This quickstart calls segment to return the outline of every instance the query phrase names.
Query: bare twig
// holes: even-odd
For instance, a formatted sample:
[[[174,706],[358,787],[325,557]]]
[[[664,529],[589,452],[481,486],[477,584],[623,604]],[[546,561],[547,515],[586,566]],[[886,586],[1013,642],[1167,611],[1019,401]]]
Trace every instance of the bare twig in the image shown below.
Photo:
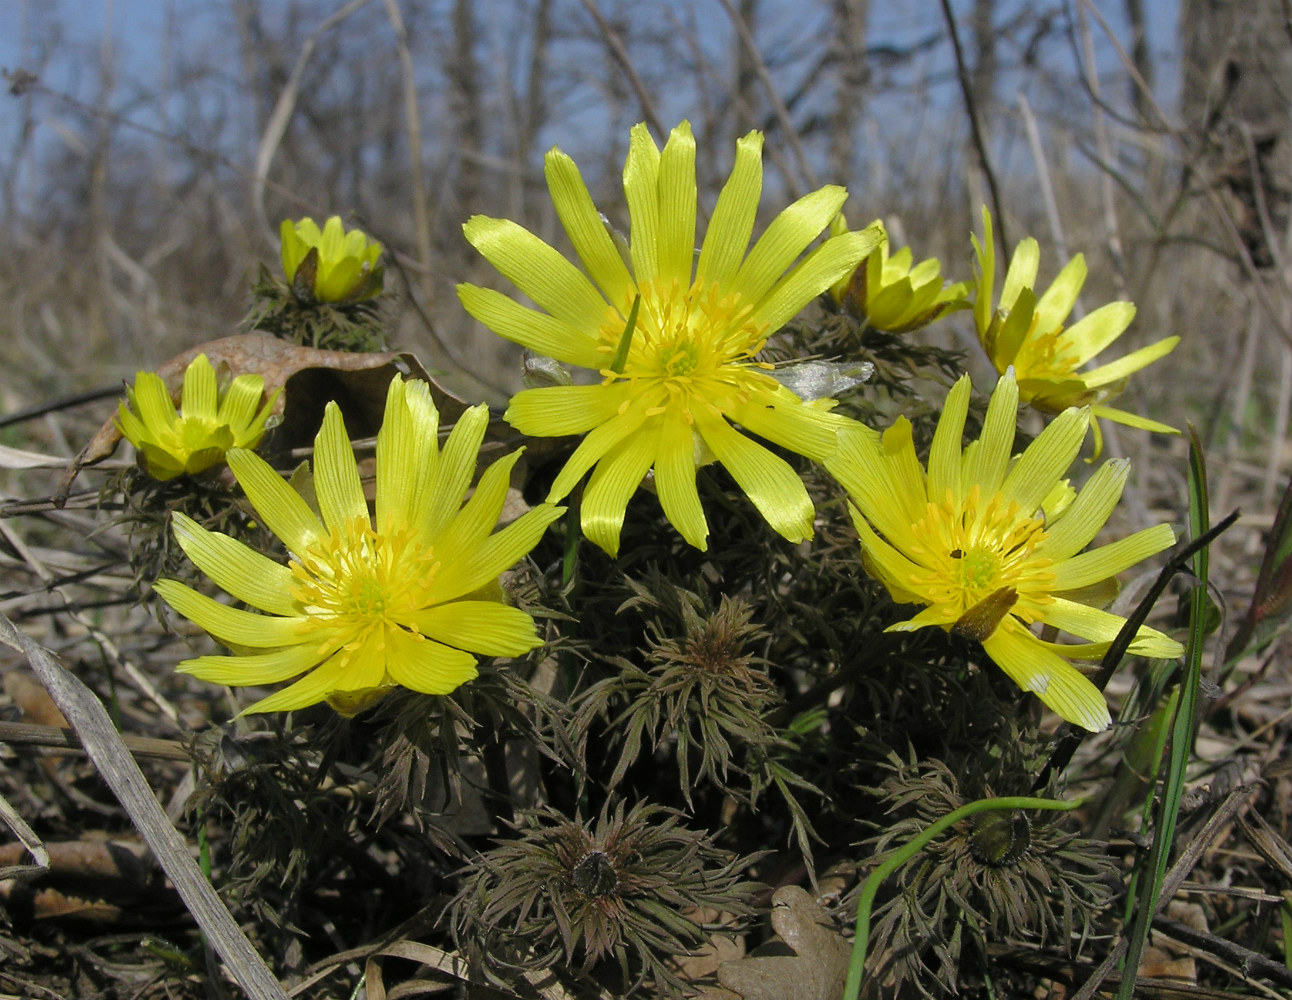
[[[49,747],[82,752],[85,746],[74,730],[30,723],[0,721],[0,742],[15,746],[22,745]],[[189,753],[179,741],[124,734],[120,734],[125,746],[134,756],[189,762],[191,758]]]
[[[253,180],[253,205],[257,220],[272,243],[278,235],[270,227],[264,203],[264,197],[269,169],[294,111],[302,77],[320,37],[367,4],[370,0],[352,0],[348,4],[328,17],[306,37],[295,64],[270,116],[256,153]]]
[[[651,128],[658,137],[666,137],[668,132],[658,114],[647,88],[633,66],[621,39],[601,13],[595,0],[581,0],[584,7],[596,22],[612,55],[619,64],[635,93],[641,106],[643,114]]]
[[[430,304],[434,296],[429,213],[427,207],[427,192],[423,176],[422,155],[422,143],[416,81],[406,30],[397,0],[385,0],[386,11],[396,38],[401,70],[406,129],[408,133],[410,177],[408,186],[412,202],[414,228],[423,298]]]
[[[168,876],[201,929],[252,1000],[287,1000],[287,994],[242,932],[208,880],[202,874],[184,842],[167,817],[99,700],[81,681],[63,667],[52,654],[16,628],[8,618],[0,614],[0,639],[25,655],[44,687],[84,744],[87,753]]]
[[[1003,256],[1008,257],[1009,243],[1006,234],[1006,220],[1003,202],[995,174],[992,168],[981,126],[980,119],[969,70],[949,0],[941,0],[942,11],[952,45],[957,69],[957,75],[969,120],[974,147],[990,192],[996,229],[1001,244]]]
[[[799,170],[809,189],[816,189],[819,184],[800,141],[788,109],[771,79],[767,66],[745,21],[729,0],[720,0],[732,22],[743,46],[753,62],[757,75],[768,95],[769,100],[780,124],[786,140],[793,149]],[[792,179],[787,177],[791,194],[796,196],[804,192]]]
[[[16,533],[11,530],[7,524],[0,522],[0,533],[19,556],[39,577],[46,587],[61,598],[71,619],[86,629],[112,664],[123,672],[138,689],[155,704],[177,729],[184,730],[177,711],[146,675],[130,661],[124,657],[113,640],[78,609],[77,602],[56,583],[53,574],[35,556]]]
[[[1248,805],[1259,790],[1257,785],[1236,788],[1221,802],[1198,835],[1189,842],[1172,868],[1167,873],[1163,881],[1159,904],[1169,900],[1176,894],[1204,853],[1218,837],[1223,835],[1235,816]],[[1122,960],[1129,946],[1129,938],[1123,935],[1091,976],[1070,1000],[1091,1000],[1103,982]],[[1135,970],[1127,970],[1127,975],[1133,975]]]

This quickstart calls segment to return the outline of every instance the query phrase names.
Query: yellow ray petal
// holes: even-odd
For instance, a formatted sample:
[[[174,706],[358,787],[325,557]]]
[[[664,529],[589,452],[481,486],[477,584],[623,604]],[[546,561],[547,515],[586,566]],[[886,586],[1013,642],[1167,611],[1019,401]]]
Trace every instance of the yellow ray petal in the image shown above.
[[[1133,352],[1119,359],[1082,374],[1081,379],[1087,386],[1096,387],[1116,382],[1143,368],[1171,352],[1180,341],[1178,335],[1164,339]]]
[[[322,525],[299,493],[292,489],[271,466],[253,452],[234,448],[225,456],[229,465],[260,518],[291,552],[301,554],[325,533]]]
[[[368,509],[354,454],[339,407],[333,400],[326,405],[322,426],[315,440],[315,459],[313,465],[315,491],[324,525],[332,530],[344,530],[357,520],[365,524],[369,523]]]
[[[474,215],[464,226],[464,232],[469,242],[506,277],[537,304],[559,320],[575,328],[594,329],[600,324],[608,305],[589,279],[552,247],[514,222]]]
[[[1033,692],[1050,708],[1065,720],[1093,732],[1104,731],[1111,721],[1106,702],[1101,692],[1071,664],[1034,640],[1026,631],[1001,628],[982,643],[985,651],[1023,690]]]
[[[707,550],[708,525],[698,496],[694,450],[694,432],[689,424],[680,420],[666,420],[661,422],[659,430],[660,437],[655,462],[655,477],[657,492],[665,516],[689,544],[703,551]]]
[[[302,643],[257,654],[233,656],[203,656],[183,661],[176,666],[176,670],[207,682],[232,686],[259,686],[277,683],[297,676],[317,663],[319,659],[317,649],[312,643]]]
[[[1114,575],[1175,544],[1175,533],[1168,524],[1157,524],[1111,543],[1071,557],[1056,565],[1054,586],[1056,590],[1070,590],[1088,586]]]
[[[1064,512],[1055,520],[1046,524],[1047,537],[1037,546],[1037,554],[1059,561],[1069,558],[1090,543],[1106,523],[1121,496],[1128,477],[1130,462],[1123,459],[1106,462],[1100,466]]]
[[[661,155],[658,178],[659,241],[658,254],[659,279],[666,282],[677,280],[683,288],[690,285],[695,258],[696,241],[695,237],[697,198],[695,171],[696,146],[689,123],[683,122],[673,129]]]
[[[1090,415],[1086,409],[1070,409],[1057,416],[1026,449],[1005,478],[1000,490],[1002,495],[1018,503],[1022,510],[1028,512],[1037,510],[1046,496],[1069,467],[1081,448],[1089,423]]]
[[[226,534],[209,531],[181,512],[174,512],[172,526],[175,538],[193,563],[218,586],[237,599],[269,614],[291,616],[299,614],[301,610],[290,594],[292,575],[289,569]]]
[[[654,462],[659,436],[659,421],[653,421],[638,433],[625,439],[609,451],[592,472],[580,509],[581,526],[585,536],[613,557],[617,556],[620,535],[628,501],[636,491],[643,478]]]
[[[398,633],[393,641],[389,663],[390,676],[398,683],[411,690],[434,695],[445,695],[478,676],[477,658],[468,652],[405,633]]]
[[[496,580],[499,575],[513,566],[533,549],[549,525],[560,517],[566,508],[547,504],[540,504],[482,542],[470,559],[459,558],[443,565],[428,597],[428,603],[444,603],[463,597]]]
[[[545,356],[567,363],[598,369],[606,366],[606,356],[598,351],[600,340],[584,331],[595,327],[579,327],[543,312],[525,307],[497,291],[468,284],[459,284],[456,289],[460,301],[469,314],[499,335]]]
[[[759,303],[790,266],[830,223],[846,199],[846,190],[835,186],[827,186],[802,197],[780,213],[758,240],[734,278],[733,288],[745,302]]]
[[[522,610],[493,601],[474,601],[464,600],[431,607],[419,613],[414,620],[417,628],[430,639],[478,654],[493,656],[520,656],[543,643],[538,636],[533,619]]]
[[[340,656],[334,656],[291,685],[254,703],[243,710],[239,716],[261,713],[298,710],[322,702],[331,693],[338,690],[346,671]]]
[[[1000,489],[1009,465],[1018,417],[1018,389],[1012,370],[1000,377],[990,400],[981,435],[963,476],[966,489],[973,484],[979,485],[984,494],[993,493]]]
[[[173,609],[200,626],[225,643],[254,648],[268,648],[290,645],[302,641],[301,625],[306,621],[305,616],[280,616],[258,614],[233,608],[196,591],[176,581],[163,579],[156,582],[154,588]]]
[[[934,502],[941,502],[949,491],[956,505],[963,500],[962,475],[962,448],[963,432],[972,386],[969,376],[965,375],[956,382],[947,397],[933,437],[928,465],[927,485],[929,498]]]
[[[709,447],[774,529],[792,543],[812,537],[814,509],[801,479],[785,461],[736,431],[719,416],[698,408],[694,413],[697,430]]]
[[[631,386],[623,382],[605,384],[572,386],[552,386],[523,390],[512,397],[504,418],[521,433],[536,436],[560,436],[584,433],[614,418],[630,397]]]
[[[621,301],[624,291],[632,286],[632,278],[592,200],[591,196],[574,161],[558,149],[552,149],[545,158],[544,171],[553,204],[564,229],[581,261],[606,298],[612,302]],[[500,334],[504,331],[482,317],[483,322]],[[548,351],[542,352],[553,356],[557,356]]]
[[[749,245],[761,195],[763,174],[761,163],[763,136],[760,132],[751,132],[738,140],[734,167],[720,194],[705,235],[696,274],[722,287],[734,278]]]

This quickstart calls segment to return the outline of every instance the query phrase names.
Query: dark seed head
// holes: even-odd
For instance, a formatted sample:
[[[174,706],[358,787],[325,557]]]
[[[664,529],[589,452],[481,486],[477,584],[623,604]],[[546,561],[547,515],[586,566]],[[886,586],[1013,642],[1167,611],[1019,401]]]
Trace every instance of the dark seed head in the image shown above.
[[[592,851],[581,858],[575,865],[571,873],[571,880],[574,887],[586,897],[606,897],[614,894],[618,884],[618,877],[611,862],[603,851]]]
[[[994,810],[977,815],[969,840],[971,853],[980,863],[993,867],[1005,867],[1013,864],[1021,858],[1030,845],[1030,825],[1024,813],[1013,811]]]

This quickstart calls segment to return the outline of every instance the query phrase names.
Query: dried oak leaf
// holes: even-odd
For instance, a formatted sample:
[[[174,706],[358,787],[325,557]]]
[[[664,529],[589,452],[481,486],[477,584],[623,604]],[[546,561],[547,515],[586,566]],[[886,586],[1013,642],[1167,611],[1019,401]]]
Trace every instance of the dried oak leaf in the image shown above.
[[[718,968],[718,980],[725,989],[740,995],[745,1000],[834,1000],[843,993],[852,945],[834,928],[828,916],[807,891],[798,886],[784,886],[777,890],[772,899],[771,924],[781,942],[773,940],[755,950],[746,958],[725,963]]]
[[[320,350],[255,333],[225,337],[199,345],[163,363],[157,370],[178,405],[185,371],[196,355],[205,353],[215,369],[233,376],[249,373],[261,374],[266,394],[284,388],[273,409],[281,419],[274,433],[274,449],[285,451],[310,444],[321,423],[326,402],[335,400],[342,411],[350,435],[355,438],[375,436],[382,420],[387,386],[396,373],[428,382],[443,424],[452,423],[469,405],[438,385],[413,354],[396,352],[360,353]],[[81,468],[102,461],[114,453],[122,437],[114,415],[106,421],[68,468],[58,493],[65,498]]]

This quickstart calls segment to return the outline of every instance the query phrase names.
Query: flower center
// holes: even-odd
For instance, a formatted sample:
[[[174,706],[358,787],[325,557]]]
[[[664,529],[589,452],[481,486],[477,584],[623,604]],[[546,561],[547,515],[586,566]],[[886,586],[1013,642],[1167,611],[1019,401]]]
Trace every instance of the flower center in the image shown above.
[[[1047,333],[1037,335],[1036,328],[1039,317],[1033,316],[1031,328],[1020,346],[1017,356],[1012,362],[1020,379],[1028,378],[1047,379],[1060,378],[1073,374],[1080,363],[1074,345],[1061,339],[1064,329],[1062,325]]]
[[[772,380],[757,369],[771,367],[752,359],[766,343],[767,324],[752,322],[753,305],[742,302],[739,293],[723,295],[721,287],[699,278],[686,288],[678,280],[641,282],[632,296],[640,295],[636,318],[629,333],[626,355],[622,349],[626,322],[634,301],[631,295],[621,308],[609,310],[600,330],[601,352],[607,356],[607,367],[600,372],[607,381],[630,380],[641,390],[659,392],[659,407],[673,399],[699,396],[714,402],[713,394],[724,386],[741,394]],[[611,370],[609,360],[619,354],[625,358],[620,370]]]
[[[967,622],[974,638],[986,638],[1006,615],[1012,613],[1028,624],[1040,617],[1040,607],[1053,601],[1048,592],[1054,580],[1051,559],[1035,555],[1036,546],[1046,537],[1043,518],[1024,513],[1016,503],[993,494],[984,503],[979,486],[974,485],[961,505],[953,503],[950,492],[941,504],[928,503],[925,516],[912,529],[917,542],[912,546],[911,557],[925,571],[911,576],[911,583],[918,594],[930,604],[944,608],[950,622]]]
[[[359,649],[375,630],[400,629],[420,635],[413,616],[432,603],[430,591],[440,565],[432,550],[424,547],[404,528],[386,534],[374,531],[366,518],[356,518],[313,544],[289,564],[294,581],[290,593],[302,606],[306,616],[303,628],[323,632],[322,656],[344,649],[347,658]]]

